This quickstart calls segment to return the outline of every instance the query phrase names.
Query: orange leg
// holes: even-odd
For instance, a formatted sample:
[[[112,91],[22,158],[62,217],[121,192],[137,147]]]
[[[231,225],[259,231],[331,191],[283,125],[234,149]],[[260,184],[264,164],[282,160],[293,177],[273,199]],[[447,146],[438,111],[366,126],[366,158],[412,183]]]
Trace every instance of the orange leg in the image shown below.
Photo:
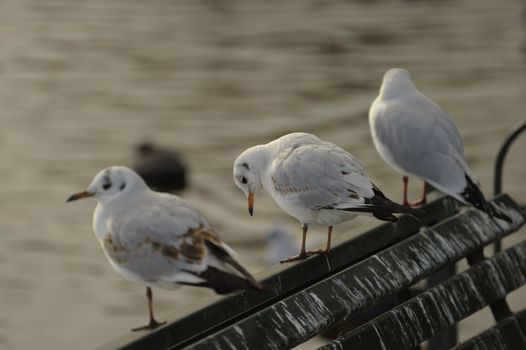
[[[408,200],[408,183],[409,179],[408,176],[403,176],[403,205],[406,206],[410,206],[410,204]]]
[[[306,239],[308,227],[308,225],[304,224],[303,223],[302,230],[302,243],[300,252],[298,255],[290,257],[284,260],[280,261],[280,263],[284,263],[302,260],[308,257],[309,254],[306,251],[305,247],[306,243]]]
[[[331,247],[332,231],[333,226],[329,226],[328,228],[327,237],[327,243],[325,253],[331,252],[330,251]]]
[[[324,254],[329,253],[331,248],[332,230],[333,226],[328,226],[327,237],[326,249],[320,249],[309,251],[307,251],[308,256],[309,255],[318,254]]]
[[[156,321],[153,315],[153,295],[150,287],[147,287],[146,291],[146,295],[148,299],[149,313],[150,320],[148,325],[132,329],[132,331],[148,330],[152,330],[162,325],[166,324],[166,321],[160,322]]]
[[[420,199],[417,200],[411,203],[411,207],[412,206],[422,205],[427,203],[427,182],[424,181],[423,184],[423,193]]]
[[[403,205],[406,206],[410,207],[415,206],[422,205],[427,203],[427,184],[424,180],[423,187],[423,193],[420,199],[417,200],[413,202],[409,202],[408,197],[408,183],[409,179],[407,176],[403,176]]]

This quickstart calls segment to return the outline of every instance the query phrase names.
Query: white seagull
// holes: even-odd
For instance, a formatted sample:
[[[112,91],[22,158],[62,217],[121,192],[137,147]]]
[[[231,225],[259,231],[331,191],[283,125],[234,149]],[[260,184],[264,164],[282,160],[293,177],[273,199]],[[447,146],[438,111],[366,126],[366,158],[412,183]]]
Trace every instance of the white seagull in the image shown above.
[[[421,215],[421,211],[412,209],[393,202],[386,197],[366,176],[358,160],[352,155],[332,143],[324,141],[313,135],[305,133],[291,133],[264,145],[259,145],[248,149],[237,158],[233,167],[233,175],[235,183],[247,195],[249,213],[253,215],[254,195],[262,185],[281,208],[286,212],[300,221],[303,230],[302,245],[299,255],[291,257],[283,262],[302,259],[313,253],[325,253],[330,250],[332,230],[333,225],[347,221],[355,217],[357,213],[370,214],[381,220],[392,221],[398,220],[392,213],[405,213],[413,215]],[[328,226],[327,246],[325,250],[307,252],[305,248],[307,228],[310,223]]]
[[[418,176],[439,190],[466,204],[470,204],[490,215],[509,221],[511,219],[486,201],[475,177],[465,160],[463,142],[457,128],[446,112],[430,99],[416,89],[407,70],[393,67],[384,76],[379,95],[372,104],[369,113],[369,121],[373,140],[377,150],[383,159],[393,168],[404,175],[404,205],[408,205],[407,194],[408,175]],[[425,182],[424,193],[421,200],[417,204],[425,203]]]
[[[129,281],[145,284],[149,310],[149,324],[132,330],[153,329],[165,323],[156,321],[153,315],[151,285],[173,290],[181,285],[190,285],[210,288],[219,294],[245,289],[262,289],[261,285],[232,257],[233,250],[223,242],[201,214],[184,200],[174,195],[152,191],[138,174],[126,167],[113,166],[99,172],[85,191],[74,194],[68,198],[67,202],[93,196],[98,203],[93,216],[93,228],[107,258],[114,269]]]

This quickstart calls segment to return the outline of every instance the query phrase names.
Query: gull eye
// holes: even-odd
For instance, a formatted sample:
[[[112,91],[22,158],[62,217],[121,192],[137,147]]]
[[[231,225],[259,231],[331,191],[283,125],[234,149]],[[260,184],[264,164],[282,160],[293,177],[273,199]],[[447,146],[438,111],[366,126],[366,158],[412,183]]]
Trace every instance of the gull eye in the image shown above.
[[[103,184],[102,188],[104,189],[102,190],[109,190],[107,189],[111,188],[112,184],[110,183],[105,183],[107,184]]]
[[[240,180],[243,184],[247,184],[248,182],[247,178],[244,176],[243,175],[240,179]]]

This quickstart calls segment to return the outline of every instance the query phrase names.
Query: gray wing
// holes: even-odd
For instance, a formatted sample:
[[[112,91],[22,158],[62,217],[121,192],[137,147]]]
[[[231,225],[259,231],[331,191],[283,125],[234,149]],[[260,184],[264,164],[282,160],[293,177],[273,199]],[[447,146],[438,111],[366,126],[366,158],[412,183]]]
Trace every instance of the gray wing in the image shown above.
[[[308,208],[317,209],[329,206],[337,207],[341,204],[355,205],[363,203],[365,198],[373,197],[373,186],[364,173],[359,161],[349,153],[329,142],[319,144],[297,145],[283,149],[273,161],[271,173],[272,184],[276,192],[285,197],[294,197],[299,200]]]
[[[419,92],[415,92],[402,98],[384,101],[375,107],[374,113],[376,113],[374,125],[378,141],[382,143],[388,153],[387,157],[398,167],[411,174],[424,178],[445,192],[450,194],[462,192],[466,185],[465,175],[475,179],[464,158],[463,142],[456,127],[447,114],[437,105]]]
[[[201,231],[210,229],[206,223],[197,212],[191,210],[191,208],[180,204],[170,207],[168,211],[165,203],[157,203],[133,208],[115,217],[111,222],[108,235],[103,243],[107,255],[115,264],[124,269],[147,280],[157,281],[161,279],[177,281],[177,274],[183,270],[198,273],[202,272],[206,268],[208,257],[208,251],[205,245],[205,240],[195,235]]]
[[[177,283],[210,286],[219,292],[237,288],[247,288],[247,284],[256,288],[261,287],[244,268],[232,258],[233,251],[223,242],[198,211],[186,202],[173,195],[156,194],[138,206],[124,212],[114,220],[109,238],[104,241],[106,253],[121,269],[125,269],[145,279],[160,283],[167,287]],[[246,280],[234,277],[234,275],[242,275]],[[209,279],[220,279],[214,281]]]

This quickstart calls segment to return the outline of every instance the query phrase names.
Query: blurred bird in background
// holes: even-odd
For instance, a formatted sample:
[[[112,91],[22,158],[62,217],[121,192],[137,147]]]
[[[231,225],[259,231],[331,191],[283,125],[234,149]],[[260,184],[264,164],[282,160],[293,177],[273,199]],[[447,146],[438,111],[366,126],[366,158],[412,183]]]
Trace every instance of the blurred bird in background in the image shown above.
[[[181,156],[177,151],[161,148],[151,142],[142,142],[136,146],[135,159],[132,168],[142,177],[149,187],[157,191],[164,192],[176,192],[185,189],[188,185],[188,170]]]

